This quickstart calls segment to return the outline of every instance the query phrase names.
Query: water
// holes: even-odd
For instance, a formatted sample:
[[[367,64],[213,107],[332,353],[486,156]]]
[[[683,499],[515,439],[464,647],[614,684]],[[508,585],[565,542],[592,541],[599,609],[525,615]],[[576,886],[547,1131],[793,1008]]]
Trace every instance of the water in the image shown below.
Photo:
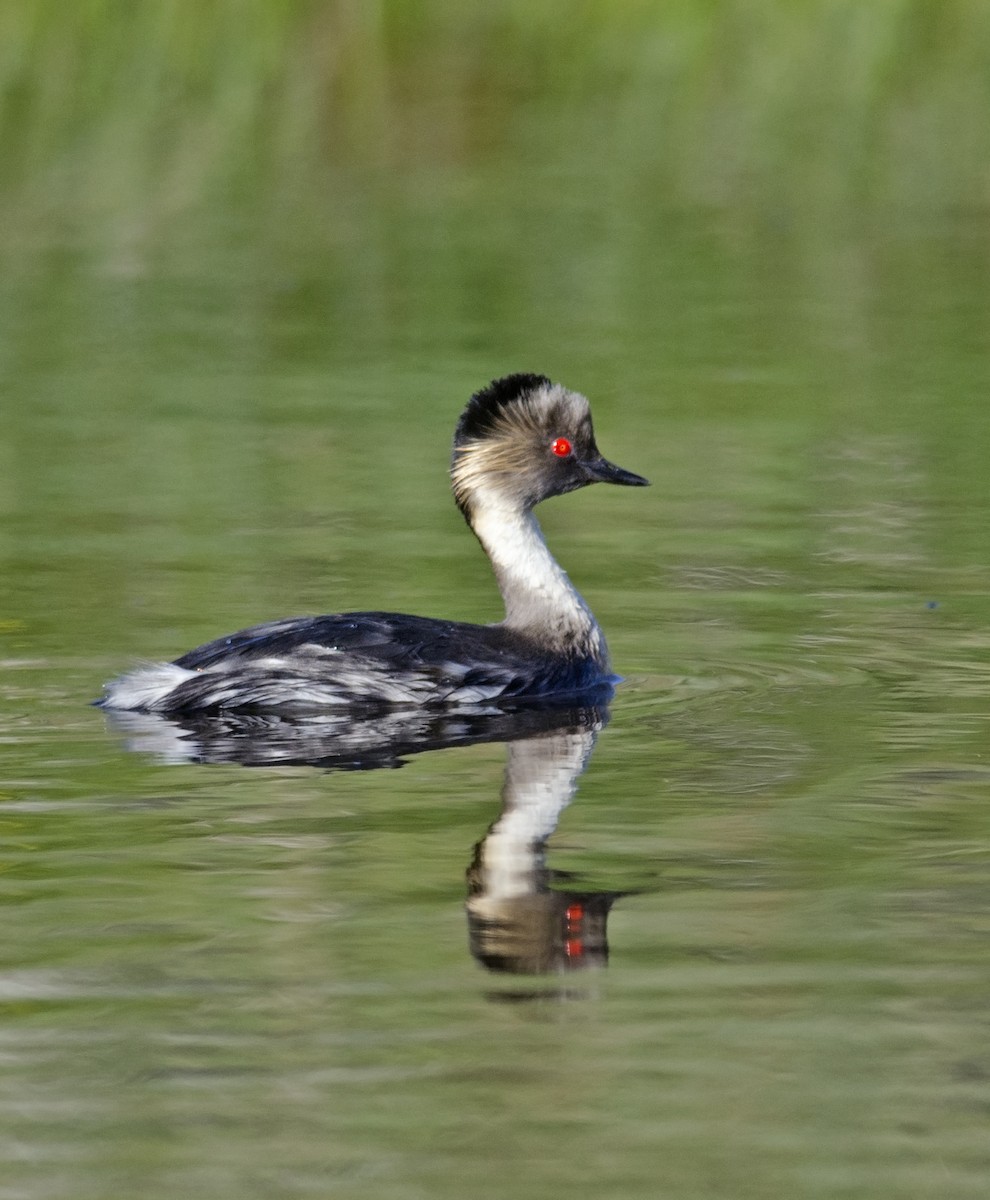
[[[345,1200],[461,1197],[982,1197],[988,1176],[990,851],[990,531],[986,210],[973,173],[985,125],[967,105],[987,21],[959,4],[937,60],[878,13],[809,40],[784,16],[739,44],[738,5],[722,23],[629,11],[565,32],[536,16],[422,25],[400,5],[327,11],[332,36],[292,5],[266,31],[163,24],[159,43],[136,18],[119,26],[130,68],[25,3],[7,11],[6,45],[31,37],[42,70],[6,107],[0,312],[0,886],[4,933],[0,972],[0,1199],[338,1196]],[[499,615],[488,567],[450,500],[445,475],[453,422],[470,391],[508,370],[540,370],[590,395],[605,455],[653,480],[650,491],[592,488],[541,508],[546,535],[602,622],[624,682],[608,712],[565,713],[559,725],[428,731],[459,743],[362,771],[259,763],[299,748],[299,731],[197,731],[198,741],[111,727],[87,701],[135,658],[168,659],[205,640],[267,617],[368,606],[483,621]],[[58,101],[68,62],[92,73],[75,106]],[[738,77],[723,70],[719,38],[742,49]],[[173,92],[132,86],[158,77],[166,47]],[[552,831],[545,857],[525,855],[529,834]],[[471,952],[508,964],[541,972],[490,971]],[[492,908],[494,885],[518,895]]]

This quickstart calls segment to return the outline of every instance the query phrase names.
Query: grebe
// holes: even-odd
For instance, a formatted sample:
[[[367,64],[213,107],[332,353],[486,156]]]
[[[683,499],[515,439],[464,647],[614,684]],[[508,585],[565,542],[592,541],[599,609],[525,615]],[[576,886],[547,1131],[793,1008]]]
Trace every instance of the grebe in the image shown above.
[[[605,460],[596,446],[588,400],[540,375],[516,374],[494,381],[471,398],[456,427],[450,473],[455,501],[491,561],[505,605],[504,621],[483,626],[379,611],[284,619],[258,625],[198,647],[170,663],[143,666],[108,684],[98,704],[109,709],[177,714],[226,710],[280,711],[367,706],[441,706],[557,697],[609,686],[612,681],[606,641],[592,613],[548,549],[531,509],[540,501],[597,482],[643,487],[648,481]]]

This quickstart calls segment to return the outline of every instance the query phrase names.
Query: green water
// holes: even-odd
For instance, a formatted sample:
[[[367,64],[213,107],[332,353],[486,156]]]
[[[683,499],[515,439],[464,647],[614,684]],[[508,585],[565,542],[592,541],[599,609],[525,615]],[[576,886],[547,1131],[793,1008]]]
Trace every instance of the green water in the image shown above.
[[[989,15],[982,4],[583,5],[565,25],[553,5],[264,4],[158,5],[7,3],[0,24],[0,825],[0,1200],[338,1197],[342,1200],[445,1198],[982,1198],[990,1175],[990,408]],[[412,756],[401,770],[353,771],[177,764],[131,749],[87,701],[135,659],[168,659],[209,638],[274,616],[370,607],[490,621],[500,614],[488,568],[450,499],[445,476],[452,424],[473,389],[511,370],[543,371],[590,396],[603,452],[653,481],[650,491],[591,488],[540,510],[547,537],[603,624],[624,683],[546,857],[556,891],[619,893],[608,920],[608,968],[527,977],[486,972],[471,956],[464,899],[475,845],[499,814],[506,748],[496,742]]]

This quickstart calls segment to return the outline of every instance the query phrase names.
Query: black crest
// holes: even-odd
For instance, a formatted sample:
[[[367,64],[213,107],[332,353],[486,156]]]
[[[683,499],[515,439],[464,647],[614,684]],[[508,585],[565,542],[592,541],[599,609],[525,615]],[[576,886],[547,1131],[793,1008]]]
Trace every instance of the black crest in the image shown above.
[[[517,373],[493,381],[472,396],[458,423],[455,434],[455,446],[465,440],[481,439],[490,433],[507,407],[516,402],[524,395],[542,387],[552,387],[551,381],[544,375]]]

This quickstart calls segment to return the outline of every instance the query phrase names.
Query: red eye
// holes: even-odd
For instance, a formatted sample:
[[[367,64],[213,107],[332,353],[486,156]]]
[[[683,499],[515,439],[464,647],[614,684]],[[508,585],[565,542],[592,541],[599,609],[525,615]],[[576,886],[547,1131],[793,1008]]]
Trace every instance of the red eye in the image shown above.
[[[563,437],[558,437],[553,442],[551,446],[552,453],[559,457],[568,457],[572,452],[572,446],[569,440]]]

